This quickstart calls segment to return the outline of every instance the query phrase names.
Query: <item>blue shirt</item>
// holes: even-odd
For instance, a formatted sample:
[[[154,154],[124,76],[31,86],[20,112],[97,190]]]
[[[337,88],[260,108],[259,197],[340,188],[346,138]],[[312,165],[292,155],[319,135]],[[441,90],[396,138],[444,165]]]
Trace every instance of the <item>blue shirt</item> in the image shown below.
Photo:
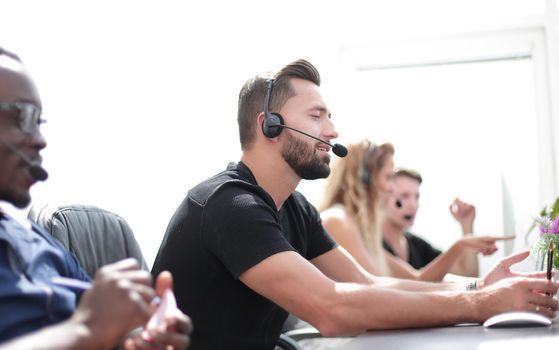
[[[63,287],[53,285],[50,280],[55,276],[63,276],[88,281],[90,280],[73,255],[67,251],[48,233],[39,227],[29,222],[27,228],[12,218],[0,213],[0,342],[22,335],[65,320],[74,313],[79,295],[75,292]]]

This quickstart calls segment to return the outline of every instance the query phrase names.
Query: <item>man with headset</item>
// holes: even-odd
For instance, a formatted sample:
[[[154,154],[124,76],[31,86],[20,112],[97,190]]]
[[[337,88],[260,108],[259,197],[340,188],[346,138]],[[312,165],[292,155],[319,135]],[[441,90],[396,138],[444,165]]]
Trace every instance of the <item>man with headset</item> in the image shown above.
[[[496,237],[486,236],[473,236],[473,225],[475,218],[475,207],[456,198],[450,206],[451,213],[462,228],[463,237],[457,241],[444,253],[420,237],[408,231],[413,224],[419,207],[419,188],[422,182],[422,177],[417,171],[405,168],[399,168],[393,173],[392,192],[391,197],[387,204],[382,223],[383,241],[384,248],[391,254],[400,258],[407,262],[416,269],[421,269],[442,255],[446,256],[444,260],[445,270],[453,274],[473,277],[477,277],[479,273],[477,254],[492,255],[497,249],[495,242]],[[502,236],[509,239],[514,236]]]
[[[295,189],[301,180],[323,178],[329,175],[330,149],[341,156],[346,155],[344,146],[329,144],[337,135],[330,112],[320,92],[320,76],[315,67],[305,60],[298,60],[283,67],[273,78],[257,76],[249,80],[241,90],[239,98],[238,120],[242,154],[240,162],[228,164],[227,169],[191,189],[171,220],[154,264],[153,275],[167,269],[174,274],[178,306],[189,314],[196,326],[192,339],[192,349],[273,349],[288,311],[310,323],[326,336],[354,334],[370,329],[384,329],[453,324],[463,322],[481,322],[497,313],[513,310],[532,310],[553,317],[558,303],[544,292],[555,294],[558,285],[535,275],[530,277],[511,272],[510,266],[526,257],[528,251],[503,260],[489,274],[478,280],[476,290],[465,291],[466,286],[456,283],[428,283],[376,277],[365,272],[347,252],[337,245],[323,228],[317,210]]]
[[[76,259],[45,231],[29,222],[21,223],[0,211],[0,350],[79,349],[110,349],[122,342],[125,349],[149,349],[169,345],[177,349],[187,348],[191,326],[190,321],[182,312],[175,311],[167,317],[168,330],[159,329],[127,334],[132,330],[147,323],[154,311],[154,305],[150,305],[156,294],[160,295],[172,285],[172,276],[168,273],[161,274],[156,281],[157,293],[151,286],[151,275],[139,269],[138,261],[127,259],[101,268],[92,282],[90,289],[83,294],[74,289],[58,285],[55,281],[63,278],[71,278],[71,284],[88,288],[89,278],[79,265]],[[41,122],[41,101],[35,85],[16,55],[0,48],[0,199],[23,209],[31,200],[29,190],[33,183],[47,179],[47,173],[42,167],[39,152],[47,145],[39,129]]]

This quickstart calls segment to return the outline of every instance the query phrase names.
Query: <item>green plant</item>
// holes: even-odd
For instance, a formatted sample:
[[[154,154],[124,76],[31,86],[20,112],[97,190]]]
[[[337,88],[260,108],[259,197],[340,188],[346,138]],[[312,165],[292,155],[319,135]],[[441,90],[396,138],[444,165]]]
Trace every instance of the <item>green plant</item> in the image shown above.
[[[532,248],[532,253],[542,257],[547,253],[550,241],[552,240],[555,248],[553,252],[553,267],[557,269],[559,265],[559,198],[557,198],[552,206],[547,206],[542,209],[538,217],[534,218],[533,222],[527,233],[527,237],[537,226],[539,229],[539,238]]]

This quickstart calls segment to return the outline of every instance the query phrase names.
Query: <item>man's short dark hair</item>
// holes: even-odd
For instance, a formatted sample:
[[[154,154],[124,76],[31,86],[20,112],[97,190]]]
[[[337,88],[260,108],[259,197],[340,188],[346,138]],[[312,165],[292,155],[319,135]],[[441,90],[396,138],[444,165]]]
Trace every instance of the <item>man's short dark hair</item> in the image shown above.
[[[259,75],[252,78],[247,81],[242,88],[239,94],[238,107],[238,114],[237,118],[239,127],[239,133],[241,148],[245,150],[250,148],[255,138],[256,132],[256,121],[257,117],[264,109],[264,101],[267,91],[267,80],[274,79],[272,94],[270,97],[269,106],[271,112],[277,112],[286,102],[290,98],[295,96],[295,92],[290,82],[290,78],[298,78],[310,81],[320,87],[321,79],[318,71],[310,62],[300,59],[285,66],[281,69],[273,76],[269,75],[267,76]]]
[[[418,181],[420,185],[422,182],[422,178],[419,172],[416,171],[412,169],[406,168],[400,168],[396,169],[393,176],[394,178],[399,177],[407,177],[413,179],[417,181]]]

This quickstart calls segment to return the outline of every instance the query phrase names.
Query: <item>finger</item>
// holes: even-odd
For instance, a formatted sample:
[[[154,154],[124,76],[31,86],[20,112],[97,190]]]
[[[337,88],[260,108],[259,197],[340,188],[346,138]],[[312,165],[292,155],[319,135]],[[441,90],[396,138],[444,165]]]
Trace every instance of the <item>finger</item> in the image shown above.
[[[476,236],[471,238],[481,240],[488,243],[493,243],[497,241],[510,240],[514,239],[517,237],[514,235],[500,235],[496,236],[492,235],[486,235],[482,236]]]
[[[133,339],[127,338],[123,344],[123,349],[126,350],[138,350],[137,347],[136,347]]]
[[[157,277],[155,286],[156,290],[156,294],[161,297],[162,297],[165,290],[170,289],[172,290],[173,286],[173,279],[172,274],[168,271],[162,271]]]
[[[532,291],[532,298],[536,298],[536,296],[542,296],[546,298],[550,298],[556,294],[558,289],[556,282],[549,281],[545,279],[528,279],[523,282],[528,284],[528,288]],[[533,300],[535,299],[530,299]]]
[[[151,286],[152,277],[150,273],[146,271],[142,270],[130,270],[132,271],[127,271],[119,272],[116,276],[117,279],[121,280],[125,279],[130,281],[134,283],[140,284],[148,286]]]
[[[496,241],[503,241],[512,240],[516,238],[516,235],[504,235],[502,236],[492,236],[490,237],[493,242]]]
[[[456,203],[456,199],[450,206],[449,208],[451,212],[451,213],[455,214],[458,213],[459,209],[458,205]]]
[[[150,350],[153,348],[152,344],[143,339],[141,336],[138,336],[134,338],[134,350]]]
[[[541,305],[529,304],[526,309],[526,311],[533,312],[539,314],[540,314],[549,318],[555,318],[557,312],[553,310]]]
[[[549,296],[548,298],[540,301],[534,301],[529,304],[528,311],[535,312],[546,316],[553,319],[556,315],[557,309],[557,301],[552,299]]]
[[[148,317],[151,316],[152,310],[150,306],[151,302],[155,296],[155,292],[151,287],[140,284],[131,283],[129,286],[125,286],[131,294],[136,293],[140,297],[143,302],[142,304],[146,305]],[[123,280],[121,283],[125,283]]]
[[[499,263],[508,267],[519,262],[520,262],[525,259],[530,255],[530,251],[529,250],[525,250],[525,251],[520,252],[501,259]]]
[[[173,327],[177,332],[187,334],[191,334],[193,330],[193,326],[190,318],[178,309],[171,315],[166,317],[166,322],[169,327]]]
[[[188,335],[181,333],[159,333],[154,335],[153,336],[153,341],[151,345],[157,348],[165,348],[166,346],[170,346],[177,350],[182,349],[186,349],[190,343],[190,338]]]
[[[499,249],[496,247],[492,247],[492,248],[484,250],[482,253],[484,256],[488,256],[493,254]]]
[[[112,271],[124,271],[137,270],[141,267],[140,266],[137,260],[133,258],[129,258],[114,262],[116,263],[106,265],[102,267],[103,270]]]
[[[528,301],[536,305],[538,305],[555,310],[557,309],[557,300],[555,300],[554,295],[556,295],[551,292],[542,290],[538,290],[534,289],[528,298]]]
[[[525,277],[535,279],[546,279],[547,277],[547,275],[546,271],[540,271],[538,272],[515,272],[517,276]]]

